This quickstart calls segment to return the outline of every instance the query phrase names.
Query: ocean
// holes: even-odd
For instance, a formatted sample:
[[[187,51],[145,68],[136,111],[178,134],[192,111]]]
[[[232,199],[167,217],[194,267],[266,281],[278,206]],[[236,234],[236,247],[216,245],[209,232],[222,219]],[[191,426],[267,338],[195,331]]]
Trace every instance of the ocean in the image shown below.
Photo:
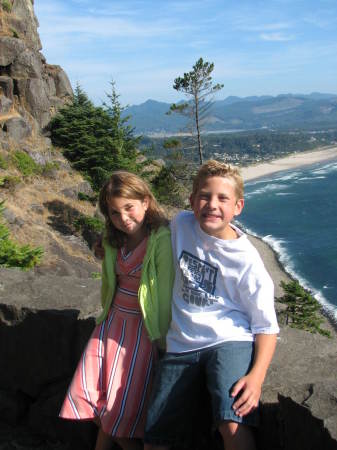
[[[246,183],[245,188],[245,207],[237,222],[249,233],[260,237],[273,248],[285,270],[305,287],[310,290],[333,320],[337,323],[337,160],[282,172]]]

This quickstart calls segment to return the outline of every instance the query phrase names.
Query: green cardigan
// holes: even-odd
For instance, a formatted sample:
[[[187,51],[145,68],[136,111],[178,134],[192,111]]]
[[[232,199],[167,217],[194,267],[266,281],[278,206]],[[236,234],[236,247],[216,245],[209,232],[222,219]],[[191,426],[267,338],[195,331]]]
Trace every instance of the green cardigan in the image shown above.
[[[147,331],[151,341],[159,339],[162,347],[171,321],[171,305],[172,291],[174,279],[174,271],[170,232],[167,227],[161,227],[156,231],[152,231],[148,239],[146,253],[143,261],[138,296],[140,306]],[[117,249],[112,247],[106,242],[104,242],[105,255],[102,266],[102,276],[101,299],[103,310],[95,323],[100,324],[107,316],[113,300],[116,284],[115,264],[117,255]]]

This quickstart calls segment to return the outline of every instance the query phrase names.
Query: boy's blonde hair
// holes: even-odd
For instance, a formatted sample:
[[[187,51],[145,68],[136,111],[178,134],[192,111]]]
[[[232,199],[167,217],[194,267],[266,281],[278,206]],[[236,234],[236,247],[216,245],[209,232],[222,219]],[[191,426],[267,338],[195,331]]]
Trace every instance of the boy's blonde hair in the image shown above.
[[[99,207],[106,220],[106,229],[108,242],[113,246],[119,248],[124,245],[127,235],[118,229],[112,224],[109,213],[109,201],[114,197],[123,197],[123,198],[143,201],[147,198],[149,203],[145,216],[144,223],[147,229],[148,233],[159,228],[162,224],[167,226],[168,222],[163,211],[159,205],[146,182],[135,174],[125,171],[115,171],[101,189],[99,197]]]
[[[192,196],[196,195],[201,185],[207,178],[217,176],[226,178],[232,180],[234,183],[234,187],[237,200],[243,198],[244,194],[244,182],[239,170],[235,167],[233,167],[228,164],[224,163],[214,160],[209,160],[201,166],[197,174],[194,179],[193,183],[193,187]]]

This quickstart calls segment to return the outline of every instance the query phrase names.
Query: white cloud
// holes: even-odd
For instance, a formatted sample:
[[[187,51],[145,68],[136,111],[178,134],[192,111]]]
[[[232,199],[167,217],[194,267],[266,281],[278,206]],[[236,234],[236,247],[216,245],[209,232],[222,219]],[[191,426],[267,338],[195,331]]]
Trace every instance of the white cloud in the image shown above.
[[[282,33],[261,33],[259,36],[261,40],[266,41],[281,42],[290,41],[295,39],[294,35],[289,35]]]

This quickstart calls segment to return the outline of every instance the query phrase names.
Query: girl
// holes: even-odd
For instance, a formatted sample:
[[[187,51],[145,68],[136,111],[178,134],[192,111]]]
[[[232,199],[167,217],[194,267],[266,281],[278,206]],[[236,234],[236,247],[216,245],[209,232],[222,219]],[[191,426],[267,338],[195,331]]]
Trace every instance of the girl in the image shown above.
[[[146,183],[134,174],[123,171],[116,171],[102,188],[99,199],[99,207],[106,219],[106,231],[104,241],[104,259],[102,267],[102,282],[101,295],[103,310],[97,320],[97,324],[78,365],[60,413],[60,417],[70,419],[92,419],[98,424],[99,430],[95,450],[104,450],[110,448],[112,439],[125,450],[141,449],[140,442],[134,439],[143,437],[152,366],[155,355],[155,344],[163,346],[170,321],[171,306],[170,306],[174,272],[173,267],[170,235],[165,217]]]

